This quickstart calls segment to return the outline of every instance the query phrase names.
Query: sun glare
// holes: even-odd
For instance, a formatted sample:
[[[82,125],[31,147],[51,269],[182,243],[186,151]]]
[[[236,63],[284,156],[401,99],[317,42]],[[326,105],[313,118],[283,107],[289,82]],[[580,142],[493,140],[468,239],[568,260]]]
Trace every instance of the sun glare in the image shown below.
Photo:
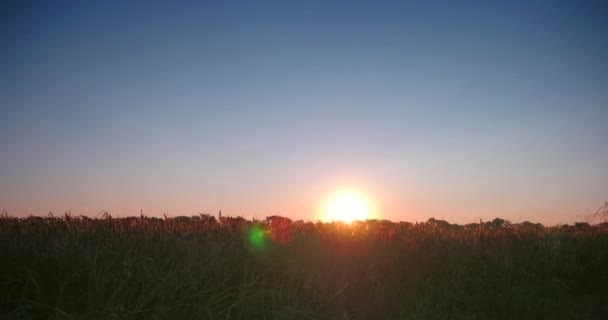
[[[347,191],[340,191],[331,196],[326,203],[324,209],[324,218],[327,220],[342,221],[348,223],[356,220],[360,220],[362,221],[369,218],[372,212],[371,206],[367,198],[362,194],[356,191],[349,190]]]

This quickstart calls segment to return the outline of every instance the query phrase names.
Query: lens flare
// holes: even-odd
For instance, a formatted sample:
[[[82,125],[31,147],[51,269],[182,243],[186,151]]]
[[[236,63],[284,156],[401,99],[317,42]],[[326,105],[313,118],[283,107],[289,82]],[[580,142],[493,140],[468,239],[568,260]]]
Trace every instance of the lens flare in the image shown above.
[[[264,248],[266,244],[265,233],[262,229],[256,226],[254,226],[250,229],[249,234],[249,240],[252,246],[255,248],[260,250]]]

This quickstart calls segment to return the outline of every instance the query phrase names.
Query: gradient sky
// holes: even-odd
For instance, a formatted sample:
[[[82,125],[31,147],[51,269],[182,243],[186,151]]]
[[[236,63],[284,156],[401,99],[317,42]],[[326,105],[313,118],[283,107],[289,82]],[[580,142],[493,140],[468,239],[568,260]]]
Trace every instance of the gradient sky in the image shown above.
[[[323,200],[336,189],[357,188],[373,200],[377,218],[422,222],[432,217],[463,223],[500,217],[516,222],[528,220],[551,224],[581,221],[608,199],[608,10],[601,1],[517,1],[435,2],[407,3],[302,1],[208,3],[173,1],[80,1],[2,2],[0,9],[0,207],[17,216],[52,212],[94,215],[104,209],[117,216],[138,215],[141,208],[147,215],[188,215],[203,212],[261,218],[275,214],[316,221]]]

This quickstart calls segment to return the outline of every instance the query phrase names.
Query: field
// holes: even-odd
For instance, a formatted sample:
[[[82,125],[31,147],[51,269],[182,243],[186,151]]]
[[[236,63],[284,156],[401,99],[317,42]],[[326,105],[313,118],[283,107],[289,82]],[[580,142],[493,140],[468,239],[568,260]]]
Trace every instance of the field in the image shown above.
[[[608,314],[608,224],[549,227],[531,223],[512,224],[500,219],[482,223],[459,226],[435,219],[416,224],[374,220],[351,224],[292,221],[279,217],[270,217],[263,221],[249,221],[239,218],[223,218],[221,222],[208,215],[162,219],[144,217],[116,219],[107,214],[97,219],[73,216],[14,218],[4,214],[0,220],[0,318],[7,319],[604,319]]]

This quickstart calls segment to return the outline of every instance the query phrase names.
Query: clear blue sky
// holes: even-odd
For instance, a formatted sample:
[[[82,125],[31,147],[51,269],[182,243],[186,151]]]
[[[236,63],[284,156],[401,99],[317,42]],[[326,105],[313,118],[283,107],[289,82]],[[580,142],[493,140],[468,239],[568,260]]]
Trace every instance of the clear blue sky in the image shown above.
[[[212,213],[263,217],[273,214],[315,220],[324,197],[340,188],[355,188],[370,195],[378,217],[396,220],[419,221],[434,217],[460,223],[499,216],[514,221],[532,220],[549,224],[573,222],[592,212],[608,198],[608,7],[600,1],[571,1],[355,2],[302,1],[201,3],[193,1],[76,1],[4,2],[0,6],[0,207],[14,215],[45,214],[49,211],[93,215],[104,209],[116,215],[137,215],[142,208],[148,215]]]

